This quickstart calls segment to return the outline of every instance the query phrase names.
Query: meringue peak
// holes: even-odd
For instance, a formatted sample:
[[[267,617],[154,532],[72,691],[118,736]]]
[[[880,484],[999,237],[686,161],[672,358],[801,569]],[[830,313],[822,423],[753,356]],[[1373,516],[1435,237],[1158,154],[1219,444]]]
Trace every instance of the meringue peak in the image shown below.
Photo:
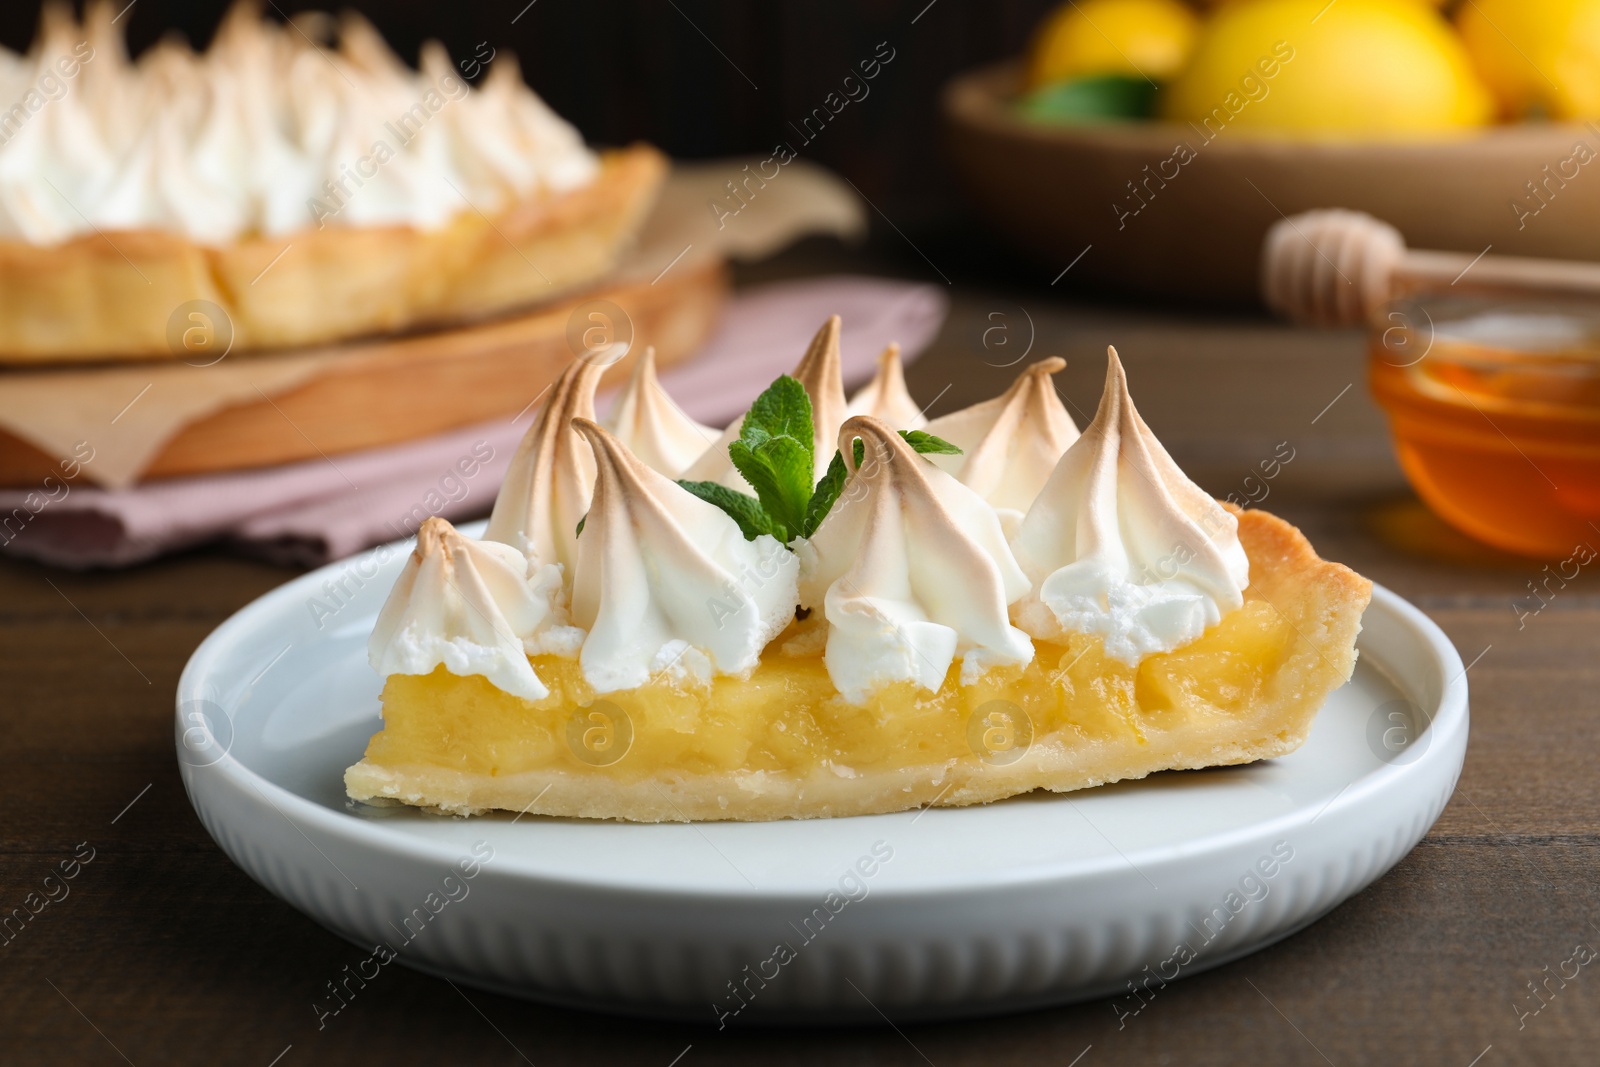
[[[814,452],[818,460],[813,480],[819,479],[827,466],[827,447],[847,417],[847,402],[843,387],[842,357],[840,347],[841,317],[836,314],[831,316],[814,337],[792,376],[802,384],[811,400],[815,447]]]
[[[1003,395],[928,422],[927,430],[958,445],[966,454],[933,461],[979,493],[1002,514],[1002,520],[1012,529],[1037,496],[1064,452],[1080,435],[1055,388],[1052,376],[1066,367],[1065,361],[1055,356],[1038,361],[1023,370]]]
[[[892,342],[880,353],[876,375],[850,399],[847,408],[847,415],[871,415],[899,429],[920,429],[929,422],[910,394],[905,382],[900,344]]]
[[[859,704],[885,685],[907,680],[925,689],[938,690],[956,656],[962,656],[962,684],[970,684],[988,668],[1001,663],[1024,664],[1032,658],[1033,647],[1026,634],[1008,624],[1007,606],[1027,592],[1028,582],[1011,553],[995,513],[979,496],[924,458],[895,430],[871,416],[854,416],[841,426],[838,449],[849,474],[837,501],[811,537],[795,543],[801,560],[800,603],[803,608],[822,607],[829,627],[824,659],[834,684],[846,698]],[[855,441],[863,440],[862,459],[856,460]]]
[[[380,674],[428,674],[441,665],[455,675],[483,675],[499,688],[528,700],[544,700],[549,691],[533,670],[526,653],[575,643],[558,605],[560,574],[554,567],[530,569],[527,558],[508,545],[466,538],[443,518],[431,517],[419,528],[416,546],[381,611],[369,642],[369,660]]]
[[[453,559],[460,546],[461,535],[449,521],[439,516],[433,516],[423,521],[416,534],[416,543],[411,557],[418,561],[435,554],[441,554],[448,560]]]
[[[676,478],[694,462],[719,435],[717,430],[699,423],[683,412],[661,385],[657,376],[654,346],[645,348],[637,359],[628,382],[614,404],[604,425],[640,459],[655,470],[670,478]]]
[[[228,10],[204,53],[167,37],[129,62],[119,20],[126,5],[90,1],[79,24],[67,4],[46,4],[32,49],[18,60],[0,48],[0,91],[16,101],[34,86],[69,80],[72,86],[0,145],[0,238],[47,246],[96,232],[160,230],[209,246],[324,227],[407,226],[426,231],[448,227],[470,204],[489,216],[591,183],[602,165],[575,128],[558,117],[516,77],[515,63],[502,54],[475,89],[460,72],[484,66],[474,59],[455,67],[437,43],[424,44],[418,71],[401,62],[365,18],[300,11],[283,23],[263,17],[260,3],[236,3]]]
[[[684,672],[703,681],[714,673],[738,675],[754,668],[765,645],[793,619],[798,561],[779,541],[765,533],[748,542],[733,519],[643,463],[622,442],[589,418],[576,418],[572,425],[590,444],[597,465],[593,496],[578,547],[572,594],[572,617],[589,631],[579,658],[588,683],[599,693],[638,687],[662,671]]]
[[[1236,518],[1185,476],[1136,411],[1130,395],[1125,370],[1114,348],[1109,348],[1105,388],[1094,419],[1063,456],[1019,526],[1012,547],[1035,589],[1015,607],[1018,625],[1038,639],[1052,640],[1073,632],[1100,634],[1108,654],[1127,663],[1189,643],[1242,603],[1250,565],[1238,538]]]
[[[576,555],[576,527],[588,508],[595,477],[595,463],[589,447],[571,427],[575,418],[593,419],[595,389],[605,368],[580,359],[573,362],[550,388],[550,394],[514,454],[485,532],[485,539],[512,545],[537,563],[561,564],[570,575]]]

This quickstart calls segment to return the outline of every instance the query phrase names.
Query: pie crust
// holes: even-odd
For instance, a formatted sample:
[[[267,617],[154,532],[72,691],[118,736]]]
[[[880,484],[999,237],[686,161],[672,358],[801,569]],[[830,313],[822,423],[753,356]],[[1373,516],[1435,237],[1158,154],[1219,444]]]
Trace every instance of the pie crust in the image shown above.
[[[890,812],[925,806],[960,806],[987,802],[1040,789],[1064,792],[1145,776],[1157,771],[1246,763],[1287,754],[1302,744],[1326,695],[1349,679],[1356,658],[1355,641],[1372,584],[1342,565],[1320,559],[1298,529],[1267,512],[1230,508],[1239,518],[1239,537],[1251,564],[1243,611],[1261,602],[1285,620],[1294,632],[1255,696],[1240,713],[1223,716],[1180,706],[1157,715],[1138,705],[1127,710],[1137,726],[1137,739],[1081,741],[1058,732],[1041,734],[1019,760],[1003,764],[969,755],[881,771],[862,770],[842,776],[835,767],[819,766],[802,779],[765,770],[697,774],[672,769],[637,777],[602,772],[577,763],[500,776],[429,765],[384,766],[366,758],[346,771],[349,796],[372,804],[406,804],[464,816],[498,809],[547,815],[651,822],[829,817]]]
[[[543,301],[595,281],[610,271],[652,205],[667,168],[665,157],[645,144],[602,154],[601,170],[592,183],[552,198],[527,199],[492,218],[467,206],[444,228],[326,226],[277,237],[256,236],[222,247],[203,246],[175,233],[150,230],[87,234],[51,247],[0,240],[0,363],[27,364],[127,359],[181,359],[183,331],[191,321],[220,332],[210,309],[198,308],[206,321],[188,319],[184,305],[201,300],[220,307],[232,326],[231,352],[313,345],[357,336],[472,320]]]

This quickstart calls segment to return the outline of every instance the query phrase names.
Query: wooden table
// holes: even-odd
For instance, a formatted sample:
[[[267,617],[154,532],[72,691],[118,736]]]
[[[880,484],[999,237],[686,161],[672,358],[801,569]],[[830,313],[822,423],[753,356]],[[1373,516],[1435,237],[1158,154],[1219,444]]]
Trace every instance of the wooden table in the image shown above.
[[[1241,961],[1173,984],[1122,1029],[1106,1001],[988,1021],[850,1031],[736,1032],[604,1018],[496,997],[395,968],[319,1032],[312,1006],[325,979],[361,954],[249,881],[212,843],[187,805],[173,758],[172,693],[185,659],[214,625],[294,573],[204,550],[117,574],[78,575],[0,561],[0,794],[4,800],[0,909],[19,907],[76,848],[94,857],[0,953],[0,1063],[269,1064],[626,1063],[660,1067],[731,1063],[1050,1064],[1475,1064],[1596,1062],[1600,1023],[1600,971],[1549,984],[1540,1013],[1527,983],[1544,980],[1581,945],[1600,945],[1600,911],[1590,879],[1600,858],[1595,695],[1600,688],[1600,583],[1586,573],[1521,628],[1511,603],[1541,566],[1477,546],[1433,520],[1403,485],[1363,381],[1363,339],[1353,334],[1308,334],[1250,317],[1204,317],[1068,301],[1045,283],[1005,279],[1000,289],[959,282],[945,331],[909,375],[914,392],[941,412],[1001,390],[1032,333],[1030,357],[1066,355],[1062,388],[1083,423],[1098,397],[1105,343],[1118,345],[1143,414],[1196,479],[1219,496],[1242,489],[1244,477],[1286,441],[1295,457],[1270,484],[1266,505],[1303,527],[1320,550],[1410,598],[1443,626],[1471,666],[1473,738],[1458,792],[1424,842],[1382,880],[1301,934]],[[924,262],[902,249],[891,269],[931,278]]]

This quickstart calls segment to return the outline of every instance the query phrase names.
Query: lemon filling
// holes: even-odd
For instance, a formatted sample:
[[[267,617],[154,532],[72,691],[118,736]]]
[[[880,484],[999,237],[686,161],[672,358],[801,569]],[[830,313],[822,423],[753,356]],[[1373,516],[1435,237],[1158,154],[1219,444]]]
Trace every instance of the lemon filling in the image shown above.
[[[440,666],[428,675],[391,674],[383,690],[384,729],[370,741],[366,760],[382,766],[429,766],[493,777],[563,769],[629,780],[733,771],[768,772],[795,779],[826,770],[841,777],[973,758],[1003,764],[1039,742],[1144,744],[1156,732],[1222,723],[1242,715],[1262,696],[1297,639],[1292,624],[1262,600],[1249,600],[1187,646],[1128,665],[1105,655],[1099,637],[1072,634],[1064,643],[1035,642],[1036,656],[1027,666],[993,668],[972,685],[960,686],[958,662],[936,693],[902,681],[881,689],[861,705],[849,703],[834,688],[820,653],[786,654],[819,619],[796,624],[774,642],[748,677],[718,676],[705,685],[662,674],[637,689],[595,695],[575,658],[530,656],[532,667],[551,692],[535,702],[502,691],[480,675],[455,676]]]

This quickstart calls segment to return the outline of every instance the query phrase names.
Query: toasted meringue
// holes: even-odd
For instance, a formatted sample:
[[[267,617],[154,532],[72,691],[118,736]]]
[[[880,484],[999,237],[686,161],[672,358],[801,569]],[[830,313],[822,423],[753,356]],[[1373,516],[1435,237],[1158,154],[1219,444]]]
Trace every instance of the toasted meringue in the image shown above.
[[[696,421],[683,412],[660,384],[656,372],[654,347],[647,347],[638,358],[628,382],[604,423],[607,429],[646,465],[669,478],[677,479],[719,437],[719,431]]]
[[[877,371],[873,379],[861,388],[848,402],[846,416],[867,415],[880,419],[897,429],[909,430],[922,428],[929,422],[910,394],[905,383],[899,343],[891,343],[880,353]]]
[[[576,557],[576,527],[587,511],[594,484],[595,461],[590,449],[571,426],[574,418],[594,419],[594,392],[605,367],[578,359],[553,383],[549,397],[515,452],[485,531],[485,539],[508,544],[524,552],[533,562],[560,564],[569,575]]]
[[[747,542],[734,520],[644,464],[598,424],[582,417],[572,423],[592,448],[598,466],[593,498],[579,543],[572,593],[573,619],[588,631],[579,659],[586,679],[597,694],[638,687],[665,669],[707,681],[711,674],[737,674],[754,669],[766,644],[794,618],[798,561],[780,542],[766,534]]]
[[[418,532],[416,547],[381,611],[369,641],[369,660],[380,675],[408,674],[426,675],[441,665],[457,676],[481,675],[502,690],[529,701],[542,700],[549,692],[530,664],[527,652],[575,650],[582,633],[567,626],[559,605],[560,571],[552,566],[531,569],[526,558],[508,545],[465,538],[446,520],[436,517],[425,520]]]
[[[961,684],[970,684],[992,665],[1029,663],[1035,650],[1027,635],[1009,623],[1006,607],[1028,591],[1028,581],[1012,555],[994,511],[977,494],[920,456],[887,424],[865,415],[846,420],[837,438],[850,475],[836,503],[811,539],[795,542],[801,562],[800,603],[803,608],[822,607],[829,629],[824,657],[831,680],[846,699],[859,704],[878,688],[908,680],[925,689],[938,690],[956,656],[962,657]],[[853,441],[864,439],[864,461],[855,464]]]
[[[24,57],[0,53],[0,89],[7,101],[27,99],[27,119],[0,139],[0,236],[45,245],[100,231],[156,229],[180,233],[201,244],[220,245],[256,234],[281,235],[313,225],[443,227],[466,211],[494,213],[528,197],[574,189],[595,179],[600,162],[573,129],[523,85],[512,57],[495,56],[479,91],[472,89],[436,42],[423,47],[421,72],[403,66],[364,19],[348,14],[339,21],[337,49],[313,43],[335,25],[327,16],[298,15],[290,27],[264,20],[255,4],[239,3],[226,16],[209,51],[198,55],[181,43],[165,41],[128,63],[109,3],[93,3],[82,28],[69,17],[46,13],[35,47]]]
[[[1008,532],[1013,531],[1052,473],[1062,455],[1080,434],[1057,394],[1051,377],[1067,365],[1058,357],[1040,360],[1022,371],[1003,395],[930,421],[925,430],[962,448],[962,455],[930,455],[932,461],[980,494],[998,511]]]
[[[841,318],[833,314],[816,335],[792,375],[804,386],[811,402],[814,431],[814,482],[821,479],[831,461],[836,437],[846,417],[847,402],[842,385],[842,364],[839,346]],[[734,467],[729,454],[729,444],[740,436],[741,419],[728,427],[712,446],[684,472],[683,479],[694,481],[712,481],[749,493],[752,489]]]
[[[1226,613],[1240,607],[1249,579],[1249,562],[1240,542],[1236,517],[1187,478],[1137,413],[1128,393],[1126,375],[1114,349],[1108,348],[1108,369],[1103,395],[1092,423],[1062,457],[1014,536],[1012,546],[1034,589],[1013,608],[1017,624],[1034,637],[1051,641],[1075,632],[1100,634],[1108,655],[1132,665],[1151,653],[1174,650],[1196,639]]]

